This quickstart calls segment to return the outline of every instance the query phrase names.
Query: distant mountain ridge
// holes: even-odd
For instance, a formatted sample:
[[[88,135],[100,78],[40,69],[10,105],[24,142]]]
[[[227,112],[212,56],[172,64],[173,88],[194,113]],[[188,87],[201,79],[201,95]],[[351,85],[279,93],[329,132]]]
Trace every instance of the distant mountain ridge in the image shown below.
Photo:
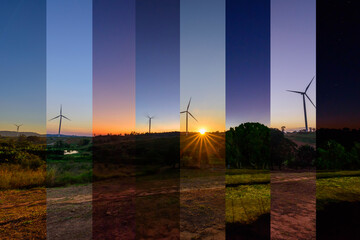
[[[25,132],[7,131],[0,131],[0,136],[9,137],[17,137],[19,135],[25,135],[26,137],[30,136],[47,137],[58,137],[58,134],[41,134],[34,132]],[[71,135],[65,135],[61,134],[60,137],[91,137],[89,136]]]
[[[15,137],[19,135],[32,136],[46,136],[46,134],[41,134],[34,132],[24,132],[8,131],[0,131],[0,136],[13,137]]]

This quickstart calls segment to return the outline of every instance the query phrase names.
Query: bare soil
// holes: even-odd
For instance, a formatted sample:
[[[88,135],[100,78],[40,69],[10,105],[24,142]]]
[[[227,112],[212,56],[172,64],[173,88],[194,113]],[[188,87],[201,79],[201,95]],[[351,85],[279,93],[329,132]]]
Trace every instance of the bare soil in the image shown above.
[[[225,239],[225,176],[210,176],[199,178],[181,180],[180,203],[181,208],[180,209],[180,235],[181,239],[213,239],[220,240]]]
[[[2,191],[0,193],[0,239],[136,239],[204,239],[215,239],[220,240],[225,239],[225,176],[218,177],[205,177],[181,180],[179,178],[173,179],[138,181],[134,178],[115,178],[91,184],[58,188]]]
[[[45,188],[36,188],[29,190],[8,190],[0,191],[0,239],[46,239],[46,193]]]
[[[293,239],[316,239],[316,172],[277,172],[273,171],[271,174],[271,239],[284,239],[288,240]]]
[[[47,238],[50,239],[80,239],[78,240],[87,239],[92,239],[92,194],[92,184],[77,186],[72,186],[60,188],[47,188]]]

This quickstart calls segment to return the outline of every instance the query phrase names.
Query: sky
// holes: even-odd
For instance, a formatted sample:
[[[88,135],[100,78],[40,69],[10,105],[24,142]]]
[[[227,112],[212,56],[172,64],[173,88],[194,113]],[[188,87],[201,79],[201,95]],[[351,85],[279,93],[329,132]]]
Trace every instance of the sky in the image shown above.
[[[359,95],[356,78],[359,74],[355,49],[349,48],[359,40],[355,24],[358,15],[350,9],[356,9],[354,1],[335,4],[323,2],[322,15],[318,19],[318,30],[316,36],[316,0],[241,0],[176,0],[72,1],[40,0],[36,1],[4,0],[0,11],[0,78],[2,83],[0,98],[0,130],[17,130],[13,123],[24,124],[19,131],[31,131],[41,133],[57,133],[59,120],[47,121],[59,114],[59,108],[62,103],[64,115],[72,121],[63,120],[62,133],[79,135],[128,133],[132,131],[144,132],[148,130],[147,115],[154,116],[151,129],[156,132],[185,130],[185,114],[178,113],[184,110],[192,97],[190,111],[198,120],[189,119],[189,131],[197,131],[203,128],[209,131],[221,131],[248,121],[256,121],[278,128],[285,125],[288,130],[304,128],[303,97],[285,90],[304,91],[312,78],[317,75],[307,93],[314,103],[319,102],[318,119],[322,126],[357,127],[360,115],[352,110],[358,108]],[[306,100],[309,127],[316,127],[316,109]]]
[[[189,110],[196,118],[198,122],[189,117],[189,131],[197,131],[202,128],[208,131],[225,131],[225,0],[181,0],[180,3],[180,111],[186,110],[190,97],[192,98],[191,104]],[[185,114],[181,114],[180,127],[181,131],[185,131],[186,127],[185,120]]]
[[[260,0],[256,1],[250,0],[228,0],[226,3],[226,125],[227,129],[231,127],[235,127],[245,122],[259,122],[269,126],[270,122],[270,0]]]
[[[318,87],[317,95],[318,103],[317,120],[318,128],[360,128],[360,82],[359,78],[360,74],[360,60],[359,62],[360,50],[359,46],[360,40],[360,16],[359,12],[360,6],[360,1],[318,1],[317,24],[317,65]]]
[[[59,115],[61,103],[63,115],[72,120],[70,122],[63,118],[61,134],[92,135],[92,1],[50,0],[47,3],[47,88],[47,118],[48,120]],[[58,132],[59,119],[47,122],[47,134],[53,134]]]
[[[1,83],[0,94],[0,130],[16,131],[14,124],[23,124],[19,131],[28,132],[36,132],[46,134],[46,26],[46,2],[41,0],[35,1],[6,0],[1,2],[0,13],[0,79]]]
[[[307,86],[316,73],[316,0],[310,0],[306,1],[300,0],[271,0],[271,126],[277,128],[285,125],[287,130],[296,129],[305,129],[303,102],[302,95],[289,92],[285,90],[305,91]],[[315,109],[307,99],[306,101],[308,124],[309,127],[316,127],[316,113]],[[316,106],[316,77],[307,93]]]
[[[179,131],[180,80],[180,0],[160,0],[148,1],[138,0],[136,3],[136,132],[148,132],[148,120],[147,115],[156,117],[152,121],[152,132]]]
[[[135,0],[115,1],[107,1],[95,0],[93,3],[93,98],[93,134],[118,134],[129,133],[135,130],[135,62],[136,57],[135,52]]]

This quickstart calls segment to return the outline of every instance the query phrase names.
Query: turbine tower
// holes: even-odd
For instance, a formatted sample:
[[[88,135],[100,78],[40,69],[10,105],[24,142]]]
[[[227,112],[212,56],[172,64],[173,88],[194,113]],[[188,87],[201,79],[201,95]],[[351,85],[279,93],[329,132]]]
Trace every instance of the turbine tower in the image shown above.
[[[18,124],[14,124],[17,128],[17,133],[19,133],[19,130],[20,126],[24,125],[23,124],[17,125]]]
[[[62,118],[64,118],[70,121],[71,121],[70,119],[63,115],[62,114],[62,104],[60,107],[60,115],[57,116],[49,120],[50,121],[51,121],[57,118],[60,118],[59,126],[58,137],[60,137],[61,128]]]
[[[304,113],[305,121],[305,128],[307,133],[308,131],[307,115],[306,108],[306,104],[305,97],[309,98],[308,99],[312,104],[315,108],[316,108],[315,104],[312,101],[307,94],[307,90],[308,90],[315,77],[316,76],[314,76],[311,81],[306,88],[304,92],[288,90],[287,91],[295,93],[301,94],[303,98]]]
[[[149,120],[149,133],[151,133],[151,120],[155,117],[153,116],[147,115],[147,117]]]
[[[180,114],[185,113],[186,113],[186,135],[188,135],[188,115],[189,115],[195,120],[198,122],[196,118],[189,112],[189,108],[191,101],[191,97],[187,106],[187,109],[184,111],[180,112]]]

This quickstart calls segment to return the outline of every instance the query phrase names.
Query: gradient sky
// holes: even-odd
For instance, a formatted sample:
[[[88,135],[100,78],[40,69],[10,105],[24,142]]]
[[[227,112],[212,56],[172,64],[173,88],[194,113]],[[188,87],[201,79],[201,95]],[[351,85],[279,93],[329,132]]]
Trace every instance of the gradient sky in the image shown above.
[[[122,1],[114,0],[110,1],[94,0],[93,5],[93,104],[93,132],[96,134],[104,134],[111,133],[115,134],[124,133],[128,133],[135,130],[135,0],[126,0]]]
[[[189,117],[189,131],[197,131],[202,128],[208,131],[225,131],[225,0],[181,0],[180,3],[180,99],[180,107],[181,111],[186,110],[190,97],[193,97],[189,111],[197,118],[198,122]],[[186,126],[185,121],[185,114],[181,115],[181,131],[185,131]]]
[[[227,0],[226,5],[226,122],[227,128],[234,127],[245,122],[259,122],[268,125],[270,124],[270,0]]]
[[[303,104],[302,96],[298,94],[287,92],[286,90],[304,91],[306,87],[316,73],[316,0],[310,0],[306,1],[300,0],[272,0],[271,3],[271,127],[279,128],[284,125],[288,130],[300,128],[305,128]],[[316,113],[315,109],[307,99],[306,101],[308,124],[309,127],[316,127]],[[308,95],[316,105],[316,78],[308,91]]]
[[[47,120],[59,115],[60,105],[62,103],[63,114],[72,120],[70,122],[63,118],[61,134],[92,135],[92,5],[91,1],[53,0],[48,0],[47,3]],[[58,132],[59,118],[47,123],[47,132],[52,134]]]
[[[360,53],[360,16],[359,12],[360,6],[360,1],[317,1],[318,8],[317,13],[317,74],[318,78],[317,87],[317,97],[318,101],[317,122],[318,128],[360,128],[360,63],[359,59]]]
[[[46,1],[42,0],[32,1],[10,0],[1,1],[0,14],[0,79],[1,83],[0,94],[0,131],[5,130],[16,131],[16,127],[12,124],[24,124],[19,131],[28,131],[46,134],[46,41]]]
[[[152,132],[173,131],[179,131],[180,123],[179,124],[180,85],[180,62],[180,42],[180,29],[180,6],[179,0],[157,0],[149,1],[137,0],[136,3],[136,132],[148,132],[148,120],[146,117],[148,114],[155,117],[152,121]]]

